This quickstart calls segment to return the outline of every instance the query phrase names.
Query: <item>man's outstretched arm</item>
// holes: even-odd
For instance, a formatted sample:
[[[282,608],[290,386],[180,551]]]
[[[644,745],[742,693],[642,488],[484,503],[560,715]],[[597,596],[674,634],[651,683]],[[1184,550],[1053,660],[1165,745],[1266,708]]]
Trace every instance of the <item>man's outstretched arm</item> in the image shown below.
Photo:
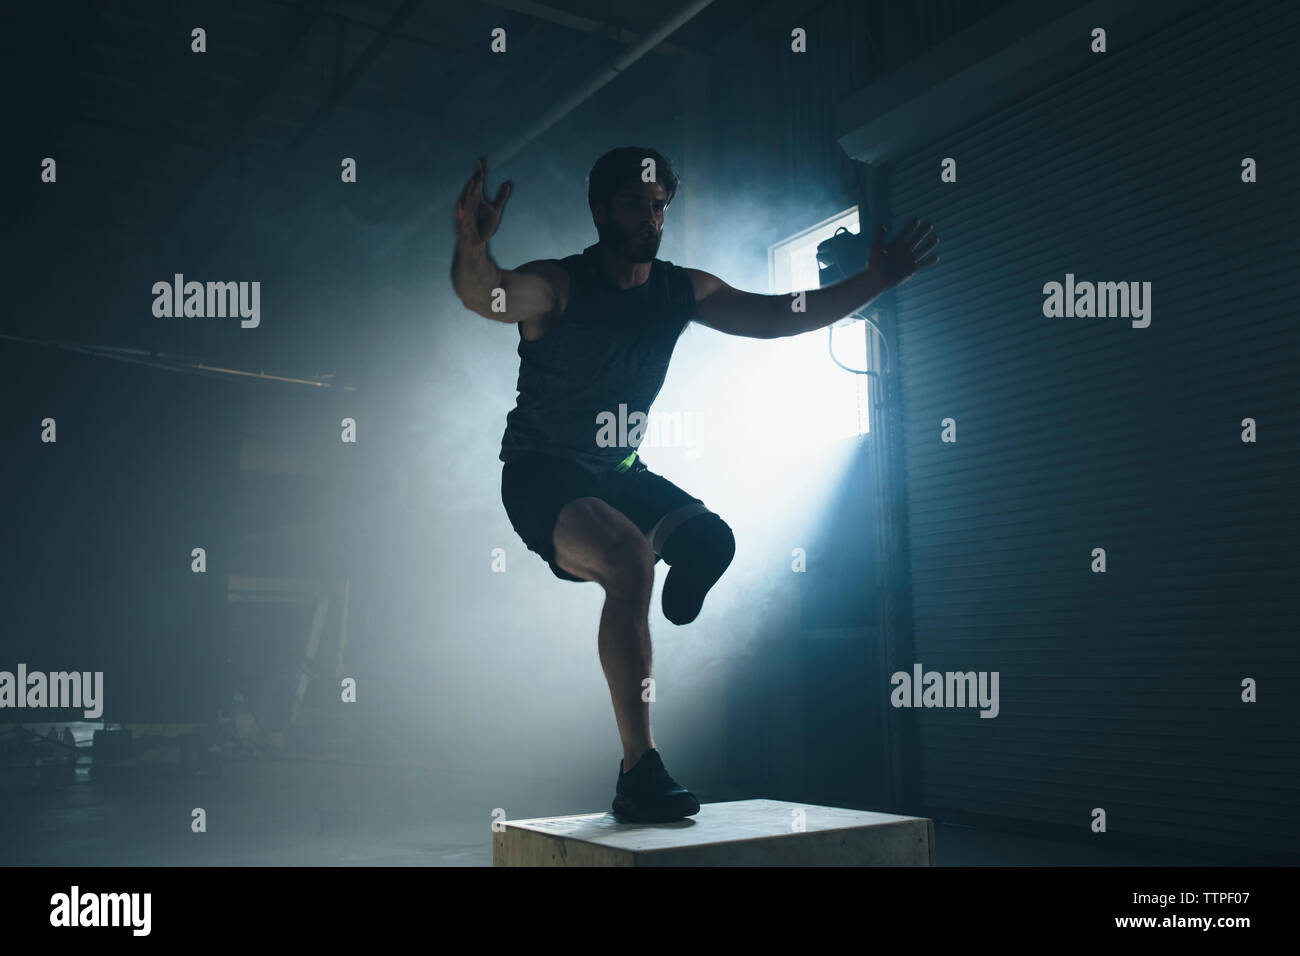
[[[933,251],[939,242],[930,225],[914,218],[892,242],[886,245],[884,226],[880,227],[871,248],[868,268],[832,286],[806,291],[804,295],[804,312],[793,311],[794,295],[763,295],[735,289],[717,277],[699,270],[688,269],[696,296],[695,320],[722,333],[755,338],[773,338],[789,336],[826,327],[864,307],[884,292],[901,284],[917,272],[939,261]]]

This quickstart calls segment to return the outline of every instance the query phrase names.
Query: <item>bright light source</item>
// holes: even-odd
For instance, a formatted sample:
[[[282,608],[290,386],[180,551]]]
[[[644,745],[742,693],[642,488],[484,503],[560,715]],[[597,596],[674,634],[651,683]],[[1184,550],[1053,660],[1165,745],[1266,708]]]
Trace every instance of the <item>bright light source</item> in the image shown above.
[[[779,369],[772,369],[782,383],[781,393],[794,399],[786,404],[787,422],[797,422],[803,440],[816,444],[866,434],[869,429],[868,377],[843,370],[832,362],[827,351],[828,331],[824,329],[781,340]],[[816,247],[842,227],[859,232],[858,209],[854,207],[823,221],[769,248],[769,272],[770,292],[784,295],[797,290],[812,290],[820,287]],[[856,323],[834,330],[835,357],[849,367],[867,368],[865,325]]]

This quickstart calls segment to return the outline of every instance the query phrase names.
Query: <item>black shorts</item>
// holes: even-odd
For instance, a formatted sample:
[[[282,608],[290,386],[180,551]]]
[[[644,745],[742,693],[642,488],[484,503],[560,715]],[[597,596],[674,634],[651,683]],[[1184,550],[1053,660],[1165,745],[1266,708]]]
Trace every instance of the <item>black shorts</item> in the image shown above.
[[[563,580],[582,581],[556,564],[553,537],[554,528],[560,511],[570,500],[590,496],[600,498],[624,514],[644,533],[648,534],[664,515],[686,504],[701,501],[649,469],[638,456],[629,469],[621,473],[613,470],[596,473],[570,460],[539,453],[532,453],[503,465],[501,485],[502,500],[511,524],[528,548],[546,560],[554,574]]]

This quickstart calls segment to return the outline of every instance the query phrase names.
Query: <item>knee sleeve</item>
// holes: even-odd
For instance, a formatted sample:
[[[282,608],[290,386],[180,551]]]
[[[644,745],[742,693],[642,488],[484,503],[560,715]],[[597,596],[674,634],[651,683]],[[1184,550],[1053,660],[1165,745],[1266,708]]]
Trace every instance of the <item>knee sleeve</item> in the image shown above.
[[[735,539],[730,527],[717,514],[706,512],[689,518],[676,528],[664,544],[661,555],[671,569],[663,587],[662,602],[665,615],[673,624],[685,624],[695,619],[701,609],[705,596],[730,564],[735,552]]]
[[[665,562],[671,566],[686,558],[694,556],[708,556],[716,560],[724,558],[728,562],[734,554],[735,541],[731,528],[716,514],[705,509],[698,513],[688,517],[668,534],[665,540],[660,544],[658,552]]]

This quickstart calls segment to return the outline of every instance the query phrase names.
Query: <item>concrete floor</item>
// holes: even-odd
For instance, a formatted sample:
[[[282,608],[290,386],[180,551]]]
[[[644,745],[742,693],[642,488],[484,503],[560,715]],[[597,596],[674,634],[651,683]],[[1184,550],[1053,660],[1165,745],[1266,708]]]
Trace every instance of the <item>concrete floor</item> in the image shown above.
[[[228,866],[491,866],[491,811],[500,806],[513,819],[607,810],[614,781],[591,781],[579,806],[573,806],[574,783],[500,774],[456,772],[391,762],[369,765],[353,760],[230,759],[219,774],[182,777],[160,766],[133,768],[119,781],[91,779],[83,766],[70,786],[42,794],[9,774],[0,801],[0,865],[35,866]],[[935,826],[938,865],[981,866],[1213,865],[1213,861],[1109,849],[941,824]],[[745,798],[753,794],[708,793],[701,787],[698,793],[705,802]],[[191,832],[192,810],[206,810],[207,833]]]

